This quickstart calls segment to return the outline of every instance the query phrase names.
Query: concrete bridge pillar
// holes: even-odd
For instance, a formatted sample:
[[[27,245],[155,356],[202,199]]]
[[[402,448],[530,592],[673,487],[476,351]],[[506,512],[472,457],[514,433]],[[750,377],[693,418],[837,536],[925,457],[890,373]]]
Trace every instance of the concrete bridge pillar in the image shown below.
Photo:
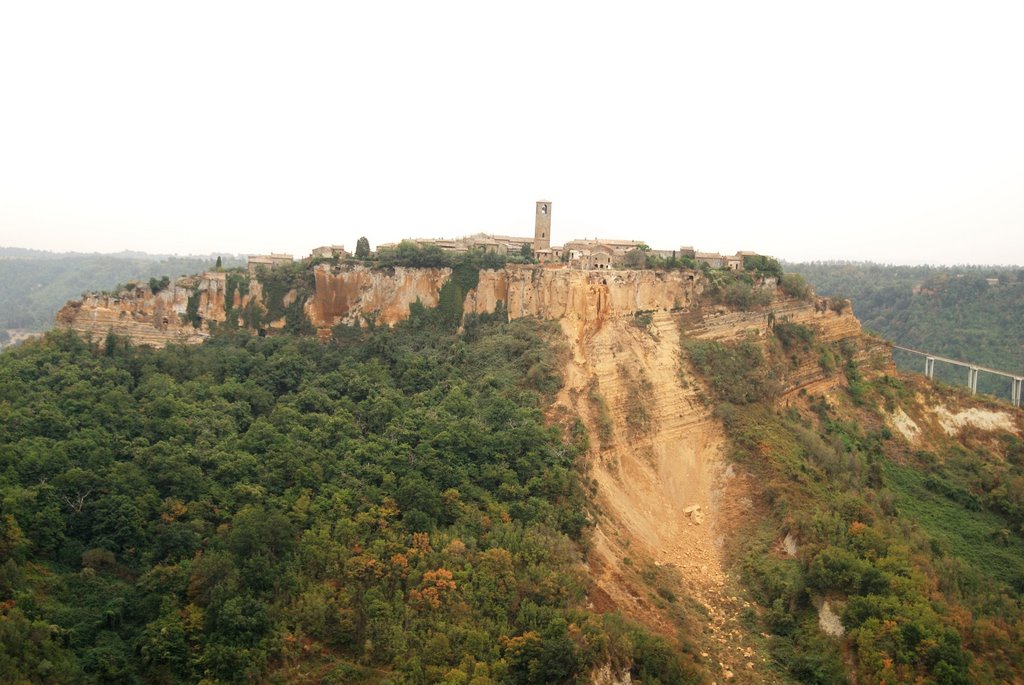
[[[1011,405],[1018,407],[1024,406],[1024,377],[1015,375],[998,370],[940,356],[930,354],[926,352],[894,345],[894,349],[921,355],[925,357],[924,375],[930,380],[934,380],[935,368],[935,362],[940,359],[944,362],[958,367],[967,368],[967,386],[973,394],[977,394],[979,372],[983,370],[987,373],[1011,379]]]

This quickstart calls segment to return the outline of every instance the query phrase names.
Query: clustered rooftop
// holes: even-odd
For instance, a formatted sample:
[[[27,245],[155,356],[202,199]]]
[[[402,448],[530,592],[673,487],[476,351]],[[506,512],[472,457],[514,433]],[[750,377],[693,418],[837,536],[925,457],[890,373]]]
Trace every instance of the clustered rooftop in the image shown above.
[[[716,252],[699,252],[688,246],[683,246],[675,250],[650,249],[643,241],[619,239],[576,239],[559,246],[551,246],[551,219],[552,203],[545,199],[536,202],[535,232],[533,238],[480,233],[460,238],[410,239],[420,246],[435,246],[447,252],[460,253],[480,251],[503,255],[525,253],[527,248],[532,257],[542,264],[554,265],[561,264],[567,267],[584,270],[607,269],[628,266],[627,254],[639,249],[665,259],[687,258],[715,269],[743,270],[744,257],[757,256],[757,252],[741,251],[733,255],[723,255]],[[293,261],[293,256],[285,254],[249,256],[249,269],[252,273],[259,267],[270,268]],[[313,250],[311,257],[343,257],[348,255],[343,246],[323,246]],[[398,247],[398,244],[379,244],[378,250]]]

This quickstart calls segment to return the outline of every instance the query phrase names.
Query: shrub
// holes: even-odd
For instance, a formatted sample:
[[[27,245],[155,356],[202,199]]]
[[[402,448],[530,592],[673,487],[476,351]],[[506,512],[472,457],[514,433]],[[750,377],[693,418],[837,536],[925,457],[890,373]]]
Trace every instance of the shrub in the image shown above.
[[[784,349],[789,350],[796,347],[805,350],[809,349],[814,337],[814,331],[808,327],[801,324],[785,321],[780,323],[776,323],[773,328],[774,335],[778,338]]]
[[[746,342],[730,346],[714,341],[688,341],[685,346],[689,356],[697,370],[708,382],[712,389],[720,399],[736,404],[747,404],[767,399],[775,394],[775,386],[769,375],[761,349],[754,343]]]
[[[763,290],[755,290],[751,284],[741,280],[737,280],[725,286],[722,292],[722,302],[733,308],[743,310],[750,310],[766,306],[771,303],[771,294]]]
[[[747,271],[755,271],[761,276],[766,276],[779,278],[784,274],[778,261],[773,258],[761,255],[757,255],[751,256],[749,255],[744,257],[743,267]]]
[[[149,288],[154,295],[167,288],[170,284],[170,278],[166,275],[158,279],[155,277],[149,279]]]
[[[599,441],[602,448],[606,448],[611,445],[614,429],[614,423],[606,403],[597,386],[597,379],[593,378],[589,384],[587,398],[592,410],[592,413],[597,423]]]
[[[850,305],[850,300],[842,296],[834,296],[829,299],[829,308],[837,314],[842,314]]]
[[[380,265],[386,267],[400,266],[426,268],[438,268],[449,267],[452,261],[450,255],[435,245],[420,245],[410,240],[404,240],[397,247],[378,249],[378,260]]]
[[[188,298],[186,307],[185,320],[190,323],[193,327],[198,329],[201,325],[202,318],[199,314],[199,307],[201,296],[201,291],[196,287]]]
[[[633,321],[632,321],[634,325],[642,329],[649,329],[653,322],[653,312],[650,310],[638,310],[634,312]]]
[[[779,286],[783,293],[789,297],[802,300],[808,300],[811,296],[811,289],[800,274],[790,273],[782,276],[779,282]]]
[[[653,418],[647,408],[653,400],[652,396],[653,386],[642,369],[631,370],[620,365],[619,374],[627,392],[627,413],[625,419],[626,425],[631,435],[641,435],[647,433],[652,426]]]

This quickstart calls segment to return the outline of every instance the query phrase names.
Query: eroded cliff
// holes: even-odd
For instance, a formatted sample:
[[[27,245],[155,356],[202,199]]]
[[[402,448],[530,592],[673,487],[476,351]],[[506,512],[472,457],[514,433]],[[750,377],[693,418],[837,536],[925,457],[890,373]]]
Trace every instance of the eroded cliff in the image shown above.
[[[824,299],[795,300],[776,292],[772,306],[754,311],[733,311],[716,304],[700,305],[699,297],[667,306],[664,297],[617,308],[621,312],[635,306],[629,317],[565,316],[561,324],[574,353],[564,372],[566,382],[552,415],[578,417],[589,430],[591,452],[585,466],[595,494],[595,527],[590,558],[591,603],[605,610],[617,609],[670,636],[680,630],[693,636],[713,677],[756,683],[775,682],[759,637],[744,625],[743,614],[751,610],[727,565],[724,550],[736,527],[751,525],[753,494],[758,486],[752,474],[726,460],[726,434],[707,401],[708,392],[682,354],[687,339],[733,343],[752,342],[765,349],[779,346],[773,325],[786,322],[812,329],[817,340],[827,343],[848,342],[852,356],[865,356],[869,351],[853,313]],[[847,383],[844,373],[804,354],[778,369],[779,402],[801,391],[829,394]],[[672,605],[674,595],[684,594],[701,607],[696,613]]]
[[[305,311],[311,322],[319,330],[327,330],[339,324],[359,325],[371,319],[377,323],[390,326],[409,317],[410,305],[418,301],[425,307],[437,307],[439,291],[451,276],[451,268],[409,268],[401,267],[373,269],[362,266],[334,266],[322,264],[313,268],[315,283],[314,295],[307,301]]]
[[[466,312],[480,314],[493,312],[500,302],[506,307],[510,318],[533,316],[558,320],[569,319],[585,326],[595,324],[610,318],[631,316],[640,311],[677,310],[690,306],[694,299],[699,276],[693,271],[672,271],[668,272],[641,270],[578,271],[563,268],[509,267],[502,270],[481,270],[478,286],[467,294],[464,308]]]
[[[264,330],[285,327],[284,311],[300,296],[305,316],[321,336],[329,336],[331,328],[338,325],[392,325],[407,318],[415,302],[429,309],[439,304],[439,293],[452,276],[450,268],[371,268],[358,264],[335,265],[321,264],[311,268],[311,292],[301,294],[293,288],[272,294],[259,278],[216,272],[178,279],[171,287],[155,294],[139,283],[116,294],[88,294],[80,301],[69,302],[57,315],[57,325],[101,337],[110,329],[140,344],[162,346],[170,342],[197,343],[207,338],[212,328],[223,323]],[[482,315],[503,307],[511,318],[530,316],[560,320],[567,319],[584,328],[610,318],[630,316],[639,311],[679,310],[691,306],[700,286],[700,274],[689,271],[590,271],[511,265],[501,270],[480,270],[478,284],[464,295],[463,312]],[[258,317],[251,314],[252,307],[258,309]],[[240,281],[232,287],[230,277]]]
[[[56,315],[56,326],[71,329],[86,335],[103,336],[109,331],[129,338],[137,344],[161,347],[171,342],[190,344],[200,343],[209,336],[209,325],[194,326],[190,319],[190,309],[194,309],[194,317],[200,320],[222,321],[226,318],[225,299],[225,273],[212,273],[180,278],[168,287],[155,293],[143,283],[134,283],[116,293],[93,293],[84,295],[81,300],[68,302]]]

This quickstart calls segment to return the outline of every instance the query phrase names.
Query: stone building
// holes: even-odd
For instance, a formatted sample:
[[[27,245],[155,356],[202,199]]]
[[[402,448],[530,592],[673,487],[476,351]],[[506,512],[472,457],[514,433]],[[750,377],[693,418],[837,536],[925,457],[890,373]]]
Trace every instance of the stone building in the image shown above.
[[[651,250],[643,240],[598,238],[572,240],[560,245],[552,245],[552,201],[539,199],[535,204],[534,235],[530,238],[480,233],[460,238],[414,239],[415,244],[435,246],[447,252],[462,253],[477,250],[502,255],[514,255],[528,249],[533,258],[539,262],[554,267],[563,264],[570,268],[585,270],[627,268],[628,256],[633,250],[642,249],[649,255],[664,258],[689,258],[715,269],[727,268],[736,271],[743,270],[745,257],[757,254],[742,251],[730,256],[724,256],[717,252],[698,252],[688,245],[675,250]],[[396,244],[380,245],[378,249],[395,248]]]
[[[343,245],[334,245],[332,246],[322,246],[312,249],[310,257],[313,258],[344,258],[348,256],[348,254]]]
[[[725,263],[722,255],[716,252],[703,252],[697,251],[694,258],[698,264],[706,264],[713,269],[718,269],[723,267]]]
[[[745,258],[750,257],[759,256],[758,253],[750,251],[740,251],[733,255],[722,255],[716,252],[698,252],[694,253],[692,258],[699,264],[706,264],[713,269],[719,269],[726,268],[732,271],[742,271],[745,267]]]
[[[584,248],[579,247],[567,248],[568,256],[567,261],[570,267],[583,270],[594,270],[611,269],[615,263],[615,250],[610,246],[596,242]]]
[[[250,255],[247,262],[248,272],[251,274],[255,274],[258,268],[262,267],[268,270],[272,270],[279,266],[293,263],[294,259],[291,254],[279,253],[272,253],[269,255]]]
[[[446,252],[459,253],[465,253],[475,250],[503,255],[519,253],[524,245],[532,245],[531,239],[526,237],[517,237],[483,233],[472,234],[474,235],[451,239],[443,238],[430,239],[422,238],[408,239],[419,246],[435,246]],[[378,249],[393,249],[398,247],[399,243],[387,243],[378,245]]]

